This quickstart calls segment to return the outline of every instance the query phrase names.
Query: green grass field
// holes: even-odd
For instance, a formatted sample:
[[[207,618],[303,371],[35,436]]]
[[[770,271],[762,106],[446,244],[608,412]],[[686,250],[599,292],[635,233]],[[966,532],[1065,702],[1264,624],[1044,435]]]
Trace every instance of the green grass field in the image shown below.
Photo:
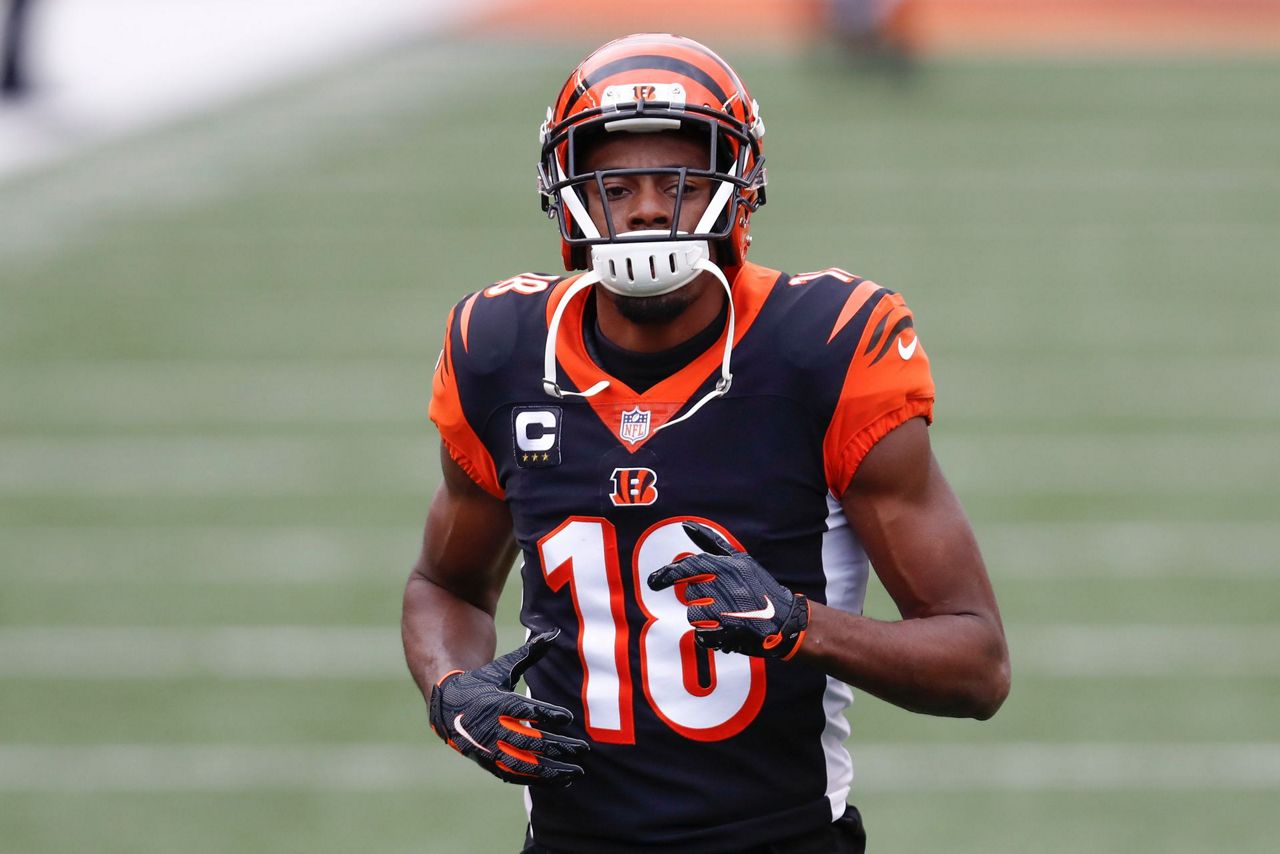
[[[586,46],[566,50],[430,44],[125,143],[0,188],[0,851],[18,852],[514,852],[524,823],[520,796],[437,745],[399,656],[399,597],[437,477],[435,434],[424,414],[445,311],[463,293],[522,270],[557,271],[557,237],[537,209],[533,179],[536,129],[546,102]],[[909,81],[728,47],[769,122],[770,202],[756,218],[754,259],[795,272],[841,265],[907,294],[939,382],[935,446],[981,537],[1008,627],[1016,678],[1007,706],[989,723],[923,719],[861,695],[851,711],[859,803],[876,852],[1274,852],[1280,827],[1280,117],[1273,102],[1280,61],[950,62],[928,65]],[[506,597],[503,643],[517,639],[514,596]],[[868,611],[894,613],[878,589]]]

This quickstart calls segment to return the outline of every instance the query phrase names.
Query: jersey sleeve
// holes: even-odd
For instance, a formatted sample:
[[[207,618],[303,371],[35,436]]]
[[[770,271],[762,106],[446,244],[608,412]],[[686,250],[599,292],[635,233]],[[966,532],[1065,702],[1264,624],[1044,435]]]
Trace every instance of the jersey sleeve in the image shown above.
[[[504,496],[493,457],[468,418],[463,399],[467,377],[464,365],[467,353],[467,325],[478,293],[458,304],[449,314],[443,346],[434,371],[429,416],[439,431],[443,443],[451,458],[485,491],[501,500]]]
[[[876,304],[865,324],[849,365],[823,444],[824,469],[829,489],[837,497],[843,495],[864,457],[881,438],[911,418],[921,416],[931,423],[935,391],[927,356],[916,334],[912,313],[899,293],[890,293]]]

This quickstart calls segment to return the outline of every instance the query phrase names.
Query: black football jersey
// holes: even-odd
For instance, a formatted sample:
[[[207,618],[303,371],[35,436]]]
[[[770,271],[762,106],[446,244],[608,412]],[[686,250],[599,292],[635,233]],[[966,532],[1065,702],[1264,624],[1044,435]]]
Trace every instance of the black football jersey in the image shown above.
[[[532,835],[554,849],[605,854],[656,845],[669,852],[731,851],[819,827],[842,814],[852,778],[844,712],[853,698],[848,686],[805,664],[702,650],[696,645],[678,587],[654,593],[644,581],[652,571],[696,549],[679,524],[689,518],[708,524],[755,557],[784,585],[813,599],[857,614],[863,606],[868,562],[837,502],[864,456],[883,435],[913,416],[931,418],[934,393],[928,362],[903,299],[888,289],[835,268],[794,277],[749,263],[731,272],[735,326],[731,387],[687,419],[670,425],[712,389],[720,374],[724,338],[676,373],[638,394],[590,359],[583,335],[584,292],[567,303],[555,340],[556,379],[568,391],[609,383],[593,397],[553,397],[543,389],[543,364],[550,320],[573,280],[525,273],[468,296],[453,309],[434,380],[431,414],[453,459],[484,489],[508,503],[524,560],[521,622],[531,630],[561,629],[554,649],[525,675],[532,696],[567,707],[576,715],[568,733],[591,741],[592,750],[580,758],[586,775],[568,789],[528,789]]]

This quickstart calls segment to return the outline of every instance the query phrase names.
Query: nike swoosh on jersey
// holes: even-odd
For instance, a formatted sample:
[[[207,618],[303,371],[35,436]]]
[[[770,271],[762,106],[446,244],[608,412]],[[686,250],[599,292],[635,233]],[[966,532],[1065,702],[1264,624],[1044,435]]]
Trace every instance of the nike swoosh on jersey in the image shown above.
[[[897,342],[897,348],[901,359],[908,360],[913,356],[919,341],[918,337],[914,337],[909,345],[904,347],[900,338]]]
[[[773,604],[769,597],[765,596],[765,607],[754,611],[736,612],[722,612],[721,616],[726,617],[736,617],[748,619],[771,619],[775,614],[775,609]]]
[[[492,751],[486,748],[475,740],[462,726],[463,713],[460,713],[454,718],[453,725],[457,732],[465,738],[469,742],[477,748],[486,753],[491,753]]]

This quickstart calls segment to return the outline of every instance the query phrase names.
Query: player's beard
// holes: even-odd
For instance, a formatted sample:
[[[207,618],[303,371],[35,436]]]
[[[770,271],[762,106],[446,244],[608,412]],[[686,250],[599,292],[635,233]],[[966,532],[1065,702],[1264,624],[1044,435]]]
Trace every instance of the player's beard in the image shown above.
[[[609,297],[613,302],[619,314],[632,323],[644,326],[654,326],[668,323],[676,319],[699,297],[701,290],[700,283],[695,281],[668,293],[649,297],[632,297],[609,293]]]

